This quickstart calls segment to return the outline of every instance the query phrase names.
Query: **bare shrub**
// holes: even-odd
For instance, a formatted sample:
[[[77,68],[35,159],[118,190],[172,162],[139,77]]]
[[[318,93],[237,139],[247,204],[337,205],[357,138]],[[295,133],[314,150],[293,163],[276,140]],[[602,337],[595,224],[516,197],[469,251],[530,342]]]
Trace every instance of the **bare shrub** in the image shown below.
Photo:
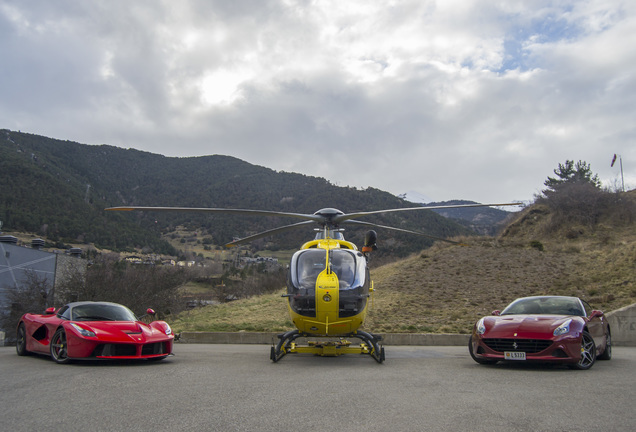
[[[180,297],[179,289],[187,281],[187,274],[185,269],[179,267],[131,264],[117,260],[114,256],[105,255],[97,259],[88,269],[84,275],[78,273],[70,276],[58,289],[57,301],[61,304],[73,301],[109,301],[124,304],[138,314],[142,314],[148,307],[152,307],[161,317],[170,314],[177,313],[184,308]]]
[[[584,182],[567,182],[559,185],[550,191],[544,191],[545,197],[539,197],[537,203],[546,203],[552,212],[551,222],[548,226],[548,229],[557,229],[563,227],[571,227],[572,225],[581,224],[590,228],[597,223],[600,216],[604,210],[601,204],[603,200],[603,192],[592,184]]]
[[[633,223],[636,215],[636,202],[624,193],[603,190],[588,182],[567,182],[557,186],[551,191],[544,191],[544,196],[538,197],[536,202],[545,204],[551,209],[551,219],[547,227],[548,231],[554,231],[564,228],[567,238],[576,238],[581,235],[587,230],[593,229],[603,220],[609,220],[616,224],[624,225]]]
[[[265,272],[257,266],[250,265],[240,271],[241,276],[241,280],[225,278],[226,283],[222,286],[216,287],[216,297],[218,301],[223,302],[236,299],[247,298],[258,295],[266,294],[274,292],[284,287],[286,282],[286,271],[281,267]],[[229,269],[228,274],[233,272]]]

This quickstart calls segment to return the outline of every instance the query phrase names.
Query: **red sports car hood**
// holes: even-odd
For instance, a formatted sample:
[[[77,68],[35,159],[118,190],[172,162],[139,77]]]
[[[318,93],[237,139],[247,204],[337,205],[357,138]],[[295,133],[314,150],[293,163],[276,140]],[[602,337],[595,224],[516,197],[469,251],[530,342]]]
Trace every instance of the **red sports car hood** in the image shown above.
[[[534,338],[539,339],[552,337],[554,329],[569,319],[575,320],[577,317],[558,315],[502,315],[504,316],[488,317],[483,321],[486,327],[486,332],[483,337],[494,338],[506,338],[510,337],[529,338]]]
[[[75,324],[94,332],[97,338],[103,340],[124,342],[129,341],[139,342],[140,341],[146,341],[160,337],[165,340],[166,335],[144,323],[128,321],[91,321],[89,322],[84,321],[80,322],[75,322]]]

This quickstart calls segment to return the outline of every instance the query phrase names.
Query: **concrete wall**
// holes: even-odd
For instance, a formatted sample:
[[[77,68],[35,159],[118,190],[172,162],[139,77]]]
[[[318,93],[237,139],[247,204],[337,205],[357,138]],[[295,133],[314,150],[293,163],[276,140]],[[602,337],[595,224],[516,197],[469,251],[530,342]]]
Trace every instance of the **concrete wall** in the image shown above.
[[[612,344],[615,346],[636,346],[636,304],[628,306],[606,314],[607,319],[610,326],[612,338]]]
[[[235,332],[181,332],[180,341],[186,343],[233,344],[270,344],[278,342],[277,333]],[[380,334],[383,338],[383,344],[388,345],[449,346],[467,346],[469,335],[463,334],[428,334],[406,333],[392,333],[390,334]],[[618,310],[607,313],[606,316],[611,328],[613,346],[627,346],[636,347],[636,303]],[[299,337],[298,342],[302,344],[306,340]],[[356,343],[357,339],[350,337],[351,342]]]

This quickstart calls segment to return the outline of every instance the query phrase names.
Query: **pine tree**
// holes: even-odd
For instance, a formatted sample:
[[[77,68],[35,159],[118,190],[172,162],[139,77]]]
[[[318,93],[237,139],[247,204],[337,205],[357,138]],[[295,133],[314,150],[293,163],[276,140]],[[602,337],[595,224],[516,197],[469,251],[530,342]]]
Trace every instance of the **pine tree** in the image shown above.
[[[589,164],[580,160],[575,164],[573,160],[566,160],[565,164],[559,163],[558,168],[554,170],[554,172],[558,178],[548,177],[544,184],[548,189],[544,190],[544,193],[553,192],[561,186],[565,184],[580,183],[586,183],[600,189],[601,184],[598,175],[593,173]]]

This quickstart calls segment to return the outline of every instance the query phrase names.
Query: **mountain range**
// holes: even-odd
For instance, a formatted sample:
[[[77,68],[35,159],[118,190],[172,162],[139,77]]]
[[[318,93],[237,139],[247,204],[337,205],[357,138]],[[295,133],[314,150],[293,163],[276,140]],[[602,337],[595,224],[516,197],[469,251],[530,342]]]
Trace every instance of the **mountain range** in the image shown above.
[[[93,244],[97,247],[119,251],[140,249],[166,254],[177,254],[175,248],[161,238],[161,234],[180,226],[203,231],[213,244],[223,244],[233,239],[294,222],[283,218],[269,218],[214,216],[192,213],[116,213],[103,211],[106,207],[123,205],[243,208],[289,212],[312,213],[321,208],[332,207],[348,212],[408,207],[418,205],[375,188],[360,189],[335,186],[325,179],[296,173],[279,172],[225,155],[177,158],[106,145],[88,145],[3,129],[0,133],[0,217],[5,231],[29,232],[59,246],[69,243]],[[370,222],[423,232],[437,237],[448,237],[473,234],[479,220],[492,230],[509,213],[488,207],[460,213],[445,212],[443,217],[432,212],[404,212],[365,219]],[[403,255],[429,246],[432,242],[424,236],[406,241],[407,235],[383,230],[380,236],[385,253]],[[281,248],[294,247],[307,239],[307,232],[292,233],[254,243],[255,248]],[[347,238],[361,243],[364,231],[351,230]]]

